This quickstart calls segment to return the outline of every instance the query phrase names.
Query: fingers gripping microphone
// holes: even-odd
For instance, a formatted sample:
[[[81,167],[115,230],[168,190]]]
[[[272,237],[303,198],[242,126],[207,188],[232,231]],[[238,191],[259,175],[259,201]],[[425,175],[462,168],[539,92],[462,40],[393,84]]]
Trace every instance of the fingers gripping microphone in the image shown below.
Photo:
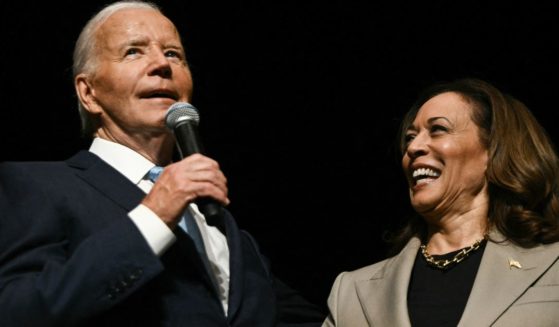
[[[198,110],[193,106],[186,102],[176,102],[168,108],[166,115],[166,126],[174,132],[175,137],[181,158],[183,158],[195,153],[204,154],[204,150],[198,134],[198,129],[199,117]],[[219,226],[221,222],[222,206],[211,198],[199,198],[196,203],[204,215],[208,224],[214,226]]]

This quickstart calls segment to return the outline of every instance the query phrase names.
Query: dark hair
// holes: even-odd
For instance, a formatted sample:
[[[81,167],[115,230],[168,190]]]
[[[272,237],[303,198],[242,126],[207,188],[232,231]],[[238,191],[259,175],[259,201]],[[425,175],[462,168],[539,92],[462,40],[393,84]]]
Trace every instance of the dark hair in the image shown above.
[[[442,93],[453,92],[458,94],[471,105],[473,122],[477,125],[480,131],[480,141],[488,150],[489,160],[486,173],[489,193],[489,214],[488,229],[495,228],[509,240],[525,248],[559,241],[559,183],[558,159],[553,144],[544,129],[525,105],[516,99],[501,92],[489,83],[476,79],[461,79],[452,82],[437,84],[423,91],[405,116],[400,127],[400,150],[402,155],[405,150],[405,133],[413,122],[421,106],[430,99]],[[399,251],[413,235],[425,239],[427,235],[427,224],[416,214],[399,233],[390,241],[394,243],[394,251]]]

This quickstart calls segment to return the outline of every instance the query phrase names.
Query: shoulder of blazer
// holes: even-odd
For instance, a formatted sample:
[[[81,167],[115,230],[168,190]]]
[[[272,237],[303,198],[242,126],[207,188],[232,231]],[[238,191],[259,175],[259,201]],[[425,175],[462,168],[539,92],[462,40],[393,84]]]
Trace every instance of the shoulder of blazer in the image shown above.
[[[51,182],[55,184],[57,180],[63,179],[67,176],[73,175],[75,171],[74,169],[83,170],[100,163],[105,163],[98,157],[88,151],[83,150],[73,156],[65,161],[10,161],[0,163],[0,180],[18,182],[30,180],[26,183],[38,184],[45,183],[50,184]]]
[[[100,158],[95,154],[91,152],[86,150],[82,150],[77,153],[68,159],[66,160],[66,164],[71,167],[79,169],[86,169],[92,166],[99,164],[103,164],[108,165]]]
[[[0,162],[0,188],[10,188],[10,193],[14,193],[18,190],[23,190],[26,192],[29,190],[36,190],[44,188],[52,189],[56,189],[56,186],[65,175],[71,174],[71,168],[70,170],[64,161],[31,161],[9,162]]]
[[[396,255],[370,265],[352,271],[344,272],[344,278],[349,278],[355,281],[364,280],[376,279],[383,278],[393,265],[398,263],[405,255],[410,256],[410,254],[414,256],[417,251],[421,242],[416,238],[412,238],[401,251],[401,252]]]

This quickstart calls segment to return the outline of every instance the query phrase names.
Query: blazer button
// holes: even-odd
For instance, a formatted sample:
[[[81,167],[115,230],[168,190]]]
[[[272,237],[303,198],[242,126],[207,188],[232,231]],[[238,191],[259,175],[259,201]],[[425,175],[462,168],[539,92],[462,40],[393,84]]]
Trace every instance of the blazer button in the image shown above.
[[[143,270],[141,269],[137,269],[129,275],[129,280],[132,281],[138,280],[141,275],[143,274]]]
[[[120,282],[120,286],[124,289],[128,287],[129,285],[129,283],[127,281],[123,280],[121,281]]]

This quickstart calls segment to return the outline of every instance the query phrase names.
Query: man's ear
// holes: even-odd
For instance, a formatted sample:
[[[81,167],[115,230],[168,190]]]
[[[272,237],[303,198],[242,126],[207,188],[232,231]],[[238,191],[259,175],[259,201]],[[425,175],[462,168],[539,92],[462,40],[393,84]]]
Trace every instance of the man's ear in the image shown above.
[[[79,99],[83,106],[89,113],[94,115],[98,115],[102,113],[102,109],[98,104],[95,98],[95,92],[88,75],[83,73],[76,75],[74,82],[76,93]]]

